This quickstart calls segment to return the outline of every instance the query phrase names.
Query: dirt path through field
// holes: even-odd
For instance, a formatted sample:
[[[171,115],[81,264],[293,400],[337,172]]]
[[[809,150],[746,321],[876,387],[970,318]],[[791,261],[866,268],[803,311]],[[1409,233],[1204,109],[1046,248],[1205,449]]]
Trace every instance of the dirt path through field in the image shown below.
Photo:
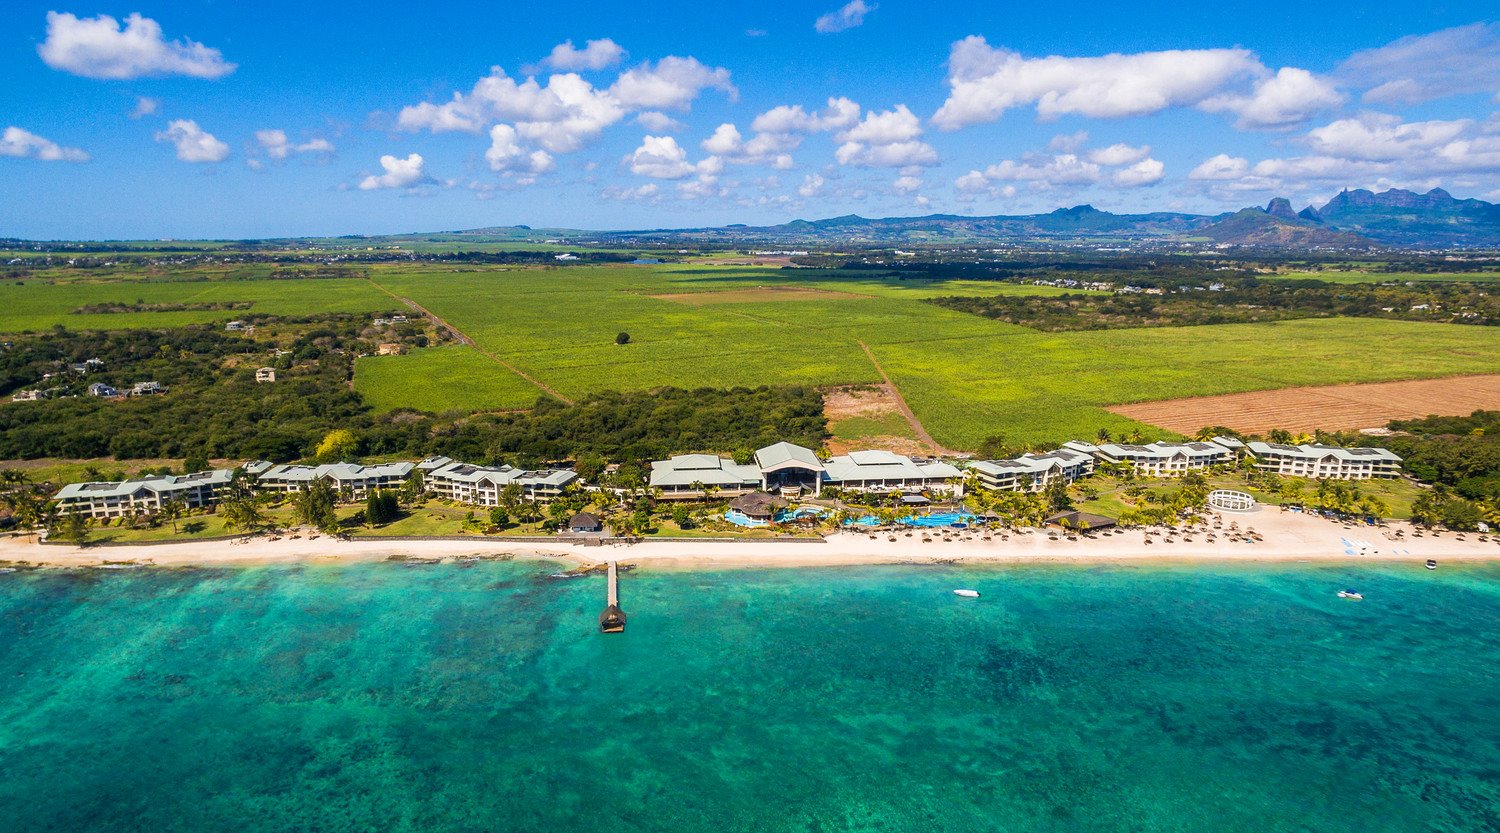
[[[1393,419],[1410,419],[1433,415],[1462,416],[1479,409],[1500,409],[1500,373],[1390,382],[1293,388],[1110,406],[1108,410],[1135,420],[1189,435],[1206,426],[1220,425],[1244,432],[1261,433],[1277,427],[1295,432],[1380,428]]]
[[[934,454],[948,456],[956,455],[958,452],[948,449],[939,444],[925,428],[908,405],[900,391],[890,378],[865,342],[859,341],[859,345],[866,355],[883,381],[883,386],[890,395],[899,411],[909,424],[917,438],[931,448]]]
[[[461,342],[471,347],[510,372],[520,377],[550,396],[570,405],[574,404],[573,400],[561,394],[553,388],[502,359],[494,353],[480,346],[469,336],[445,320],[413,300],[397,294],[367,277],[370,284],[392,298],[402,303],[412,310],[425,316],[450,333]]]

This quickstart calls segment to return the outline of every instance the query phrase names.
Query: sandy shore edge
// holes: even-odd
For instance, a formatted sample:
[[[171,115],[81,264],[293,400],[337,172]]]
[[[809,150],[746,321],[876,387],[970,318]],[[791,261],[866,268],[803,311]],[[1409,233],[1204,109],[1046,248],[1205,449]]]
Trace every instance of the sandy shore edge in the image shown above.
[[[283,563],[355,562],[400,559],[522,558],[555,560],[576,567],[614,560],[656,569],[769,568],[889,564],[988,563],[1255,562],[1460,561],[1500,560],[1500,536],[1428,532],[1419,537],[1408,523],[1353,528],[1298,513],[1264,510],[1244,515],[1224,516],[1224,523],[1254,529],[1262,539],[1251,544],[1220,529],[1217,541],[1208,541],[1204,530],[1166,544],[1163,535],[1149,536],[1138,530],[1075,540],[1053,540],[1044,532],[1016,533],[984,542],[979,535],[924,542],[920,534],[870,537],[860,533],[836,533],[821,541],[736,541],[646,540],[631,544],[589,546],[563,541],[555,543],[509,542],[499,539],[377,541],[285,538],[86,548],[40,544],[21,538],[0,539],[0,561],[11,565],[69,568],[127,566],[249,566]]]

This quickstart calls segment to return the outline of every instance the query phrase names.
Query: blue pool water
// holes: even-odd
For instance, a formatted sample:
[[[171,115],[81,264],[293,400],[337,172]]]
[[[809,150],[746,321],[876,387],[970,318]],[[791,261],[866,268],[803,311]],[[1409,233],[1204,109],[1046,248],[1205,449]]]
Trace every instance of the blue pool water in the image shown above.
[[[898,520],[897,523],[912,527],[927,528],[951,527],[957,525],[967,525],[978,518],[974,514],[963,512],[952,512],[931,514],[919,516],[909,516]],[[880,519],[872,515],[868,515],[845,522],[847,526],[875,527],[880,525]]]
[[[806,517],[825,516],[830,512],[820,507],[809,506],[778,512],[775,516],[775,522],[781,523]],[[760,528],[770,525],[766,522],[752,519],[737,510],[727,510],[723,516],[725,520],[735,525],[747,528]]]

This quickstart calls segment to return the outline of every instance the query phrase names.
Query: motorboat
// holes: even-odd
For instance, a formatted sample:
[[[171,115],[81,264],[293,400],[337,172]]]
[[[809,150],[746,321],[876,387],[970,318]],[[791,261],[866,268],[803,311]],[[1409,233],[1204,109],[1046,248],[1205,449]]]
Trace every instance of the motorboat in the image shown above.
[[[1437,567],[1437,561],[1430,559],[1425,562],[1426,569],[1431,570],[1435,570]]]
[[[1340,590],[1337,595],[1340,598],[1355,600],[1362,600],[1364,596],[1360,593],[1352,590]]]
[[[977,598],[981,595],[978,591],[971,589],[956,589],[952,592],[956,595],[967,598]]]

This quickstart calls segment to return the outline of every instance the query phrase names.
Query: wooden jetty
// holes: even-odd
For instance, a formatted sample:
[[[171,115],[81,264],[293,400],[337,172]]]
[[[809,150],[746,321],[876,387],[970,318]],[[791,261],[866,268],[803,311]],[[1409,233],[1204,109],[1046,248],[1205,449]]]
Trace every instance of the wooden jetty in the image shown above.
[[[599,625],[602,632],[607,633],[615,633],[624,632],[626,617],[618,602],[618,569],[617,562],[611,560],[608,565],[607,606],[599,616]]]

